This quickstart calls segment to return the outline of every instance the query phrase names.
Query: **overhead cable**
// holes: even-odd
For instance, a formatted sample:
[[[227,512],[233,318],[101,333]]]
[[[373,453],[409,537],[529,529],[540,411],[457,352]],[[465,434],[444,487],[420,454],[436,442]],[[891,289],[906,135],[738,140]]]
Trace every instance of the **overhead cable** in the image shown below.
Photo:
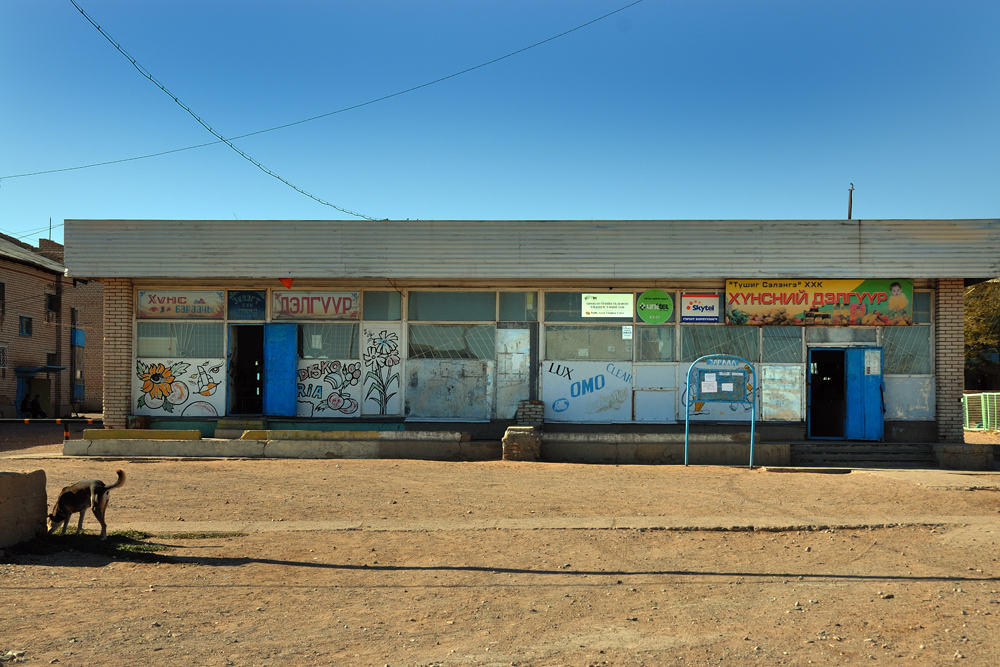
[[[173,101],[190,115],[210,133],[260,170],[298,192],[323,205],[330,207],[348,215],[373,221],[377,219],[364,214],[341,207],[318,197],[296,185],[272,171],[220,134],[168,89],[130,55],[80,7],[75,0],[69,0],[74,6],[133,66],[137,71],[168,95]]]
[[[626,10],[646,0],[635,0],[626,5],[553,36],[501,56],[416,86],[405,89],[363,102],[307,118],[260,130],[230,137],[229,140],[236,140],[284,129],[371,105],[426,88],[499,62],[575,32]],[[169,154],[202,148],[227,141],[220,137],[218,141],[210,142],[138,156],[71,167],[61,168],[4,176],[0,178],[18,178],[91,168],[163,156]]]

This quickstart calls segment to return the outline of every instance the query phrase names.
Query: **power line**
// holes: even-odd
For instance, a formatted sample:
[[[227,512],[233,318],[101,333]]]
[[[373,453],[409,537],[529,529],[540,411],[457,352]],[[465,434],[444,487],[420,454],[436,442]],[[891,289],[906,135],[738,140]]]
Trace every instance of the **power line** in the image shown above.
[[[408,88],[363,102],[307,118],[244,134],[233,136],[228,140],[236,140],[284,129],[365,107],[429,87],[502,61],[568,35],[626,10],[645,1],[635,0],[626,5],[553,36],[501,56],[419,85]],[[220,136],[218,141],[210,142],[138,156],[71,167],[61,168],[4,176],[0,179],[27,177],[97,167],[150,158],[201,148],[228,141]]]
[[[70,0],[76,9],[130,62],[137,71],[168,95],[173,101],[190,115],[201,125],[214,136],[263,172],[283,183],[287,186],[321,204],[332,208],[349,215],[374,221],[375,218],[336,205],[316,196],[287,180],[266,167],[244,151],[235,146],[231,140],[225,138],[215,130],[189,107],[182,102],[129,54],[83,10],[75,0]]]

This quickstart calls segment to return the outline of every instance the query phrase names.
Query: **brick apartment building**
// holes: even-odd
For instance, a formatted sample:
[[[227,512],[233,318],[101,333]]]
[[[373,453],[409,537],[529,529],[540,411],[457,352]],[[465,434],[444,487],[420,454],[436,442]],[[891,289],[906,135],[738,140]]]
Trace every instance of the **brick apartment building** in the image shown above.
[[[5,418],[21,417],[19,407],[23,398],[39,395],[39,402],[48,417],[60,417],[83,412],[98,413],[102,411],[103,291],[100,282],[76,280],[65,275],[62,245],[42,238],[37,248],[5,235],[0,235],[0,414]]]

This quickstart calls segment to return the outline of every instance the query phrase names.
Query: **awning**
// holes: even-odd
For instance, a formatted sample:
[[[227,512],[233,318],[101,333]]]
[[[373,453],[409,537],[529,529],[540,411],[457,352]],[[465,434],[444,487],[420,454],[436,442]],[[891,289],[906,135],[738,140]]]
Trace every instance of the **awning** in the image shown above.
[[[67,370],[65,366],[55,366],[47,365],[35,368],[15,368],[15,375],[32,377],[39,373],[49,373]]]

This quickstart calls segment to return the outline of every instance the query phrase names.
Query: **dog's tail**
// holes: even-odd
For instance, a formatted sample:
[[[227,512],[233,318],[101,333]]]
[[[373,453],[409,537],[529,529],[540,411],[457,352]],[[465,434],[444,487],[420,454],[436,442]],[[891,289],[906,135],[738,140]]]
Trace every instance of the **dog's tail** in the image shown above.
[[[125,484],[126,478],[125,472],[121,469],[116,469],[117,477],[117,481],[113,485],[105,487],[105,491],[109,491],[116,488],[123,486]]]

